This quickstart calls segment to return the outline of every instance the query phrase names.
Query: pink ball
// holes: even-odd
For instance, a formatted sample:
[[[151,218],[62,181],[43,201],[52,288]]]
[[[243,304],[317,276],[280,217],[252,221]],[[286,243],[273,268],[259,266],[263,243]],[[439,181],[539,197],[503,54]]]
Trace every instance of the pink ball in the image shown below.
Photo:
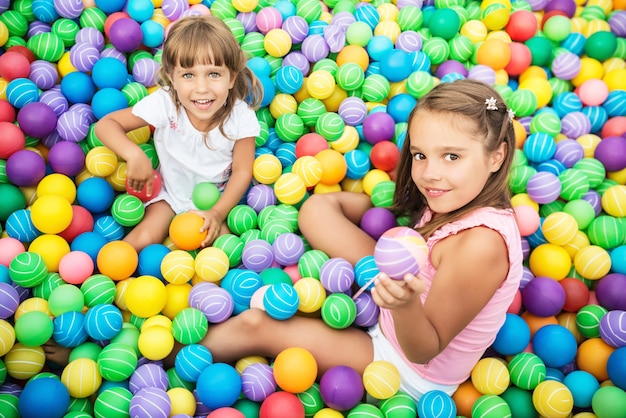
[[[9,237],[0,238],[0,265],[7,267],[9,267],[10,263],[16,255],[26,251],[24,244],[18,240],[14,238]]]
[[[265,7],[258,11],[256,18],[256,25],[258,29],[261,33],[266,34],[272,29],[281,28],[283,21],[282,15],[279,10],[273,7],[269,6],[270,7]]]
[[[609,91],[608,87],[605,82],[599,79],[589,79],[577,88],[576,91],[582,102],[585,106],[599,106],[608,98]]]
[[[518,228],[520,231],[521,236],[527,236],[531,235],[539,228],[540,222],[540,217],[538,212],[533,208],[529,206],[525,205],[517,205],[514,209],[515,218],[517,222]]]
[[[208,414],[206,418],[245,418],[245,415],[237,409],[230,407],[223,407],[214,410]]]
[[[372,144],[387,140],[388,141],[392,140],[395,133],[395,123],[392,117],[387,112],[378,112],[372,113],[366,117],[363,123],[363,135],[368,142]]]
[[[558,199],[562,189],[561,182],[555,174],[545,171],[547,172],[538,172],[531,176],[527,183],[526,188],[527,193],[532,200],[538,203],[543,204],[550,203]]]
[[[79,285],[83,283],[87,278],[93,274],[94,270],[94,264],[92,258],[87,253],[80,251],[71,251],[62,257],[59,263],[59,274],[64,281],[70,284]]]
[[[245,368],[241,373],[242,383],[242,392],[247,399],[257,402],[263,402],[268,396],[276,391],[277,385],[274,376],[272,367],[263,363],[253,363]]]
[[[325,289],[333,293],[342,293],[348,291],[354,282],[355,279],[354,270],[351,264],[346,260],[342,258],[331,258],[322,265],[320,272],[320,281]]]
[[[23,54],[13,51],[9,51],[0,56],[0,77],[4,78],[8,82],[18,78],[27,78],[30,72],[30,62]]]
[[[109,38],[112,44],[118,51],[128,53],[136,51],[141,45],[143,38],[143,33],[139,23],[130,18],[120,18],[112,24],[109,30]],[[165,0],[163,3],[163,7],[165,7]],[[161,9],[165,12],[165,8]]]
[[[375,264],[381,272],[385,273],[393,279],[401,280],[405,274],[410,274],[417,275],[425,264],[428,256],[428,250],[424,238],[414,229],[402,226],[398,226],[390,229],[383,234],[376,243],[374,253]]]

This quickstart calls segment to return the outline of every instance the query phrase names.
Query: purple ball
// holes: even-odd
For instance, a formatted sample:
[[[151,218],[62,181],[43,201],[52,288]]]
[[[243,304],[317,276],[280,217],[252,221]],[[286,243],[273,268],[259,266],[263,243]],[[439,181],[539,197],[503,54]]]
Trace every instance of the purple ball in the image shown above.
[[[79,17],[83,11],[84,7],[82,0],[54,0],[54,7],[57,12],[61,17],[69,19],[75,19]]]
[[[101,51],[100,57],[103,58],[113,58],[117,59],[122,62],[126,67],[127,63],[127,60],[125,54],[116,48],[114,47],[112,48],[106,48]]]
[[[269,206],[276,205],[277,199],[271,186],[264,184],[258,184],[250,188],[246,197],[246,201],[247,205],[253,208],[257,214],[264,208]]]
[[[612,346],[618,348],[626,346],[626,311],[620,310],[611,310],[601,318],[599,326],[600,337],[601,337],[603,341]]]
[[[252,11],[251,12],[239,13],[237,14],[236,19],[243,25],[245,33],[255,32],[259,31],[256,25],[256,12]]]
[[[33,102],[25,105],[18,111],[17,118],[20,127],[25,134],[35,138],[43,139],[54,131],[57,125],[57,117],[55,113],[47,104],[39,102]]]
[[[210,291],[213,288],[218,287],[216,283],[210,282],[205,281],[194,284],[188,296],[189,306],[193,308],[199,309],[200,303]]]
[[[395,133],[395,123],[392,117],[388,113],[379,111],[372,113],[366,117],[363,123],[363,134],[368,143],[375,144],[382,141],[388,141],[392,140]]]
[[[222,323],[232,315],[234,308],[234,302],[230,293],[226,289],[216,286],[207,290],[203,298],[199,303],[198,309],[204,313],[209,323]]]
[[[274,256],[272,246],[267,241],[260,239],[254,239],[245,244],[242,254],[242,264],[246,268],[256,272],[260,272],[272,266],[274,262]]]
[[[626,311],[626,275],[618,273],[612,273],[608,274],[598,281],[595,292],[596,297],[599,303],[609,311],[614,310]]]
[[[79,142],[84,139],[85,139],[89,131],[89,123],[85,115],[78,110],[73,108],[71,108],[59,117],[57,124],[57,131],[64,140],[74,142]]]
[[[338,114],[343,120],[346,125],[355,126],[361,125],[367,116],[367,107],[365,103],[361,98],[353,96],[345,99],[340,103],[338,110]]]
[[[282,29],[288,33],[292,40],[292,44],[299,44],[303,42],[308,35],[309,27],[307,22],[304,18],[300,16],[295,15],[289,17],[283,22]]]
[[[310,63],[307,58],[302,52],[298,51],[292,51],[287,54],[283,59],[283,66],[289,65],[300,69],[303,75],[308,75],[310,70]]]
[[[411,52],[420,51],[422,47],[422,38],[416,31],[408,30],[401,33],[398,36],[396,40],[396,48],[410,53]]]
[[[320,281],[326,290],[333,293],[345,292],[350,289],[355,279],[354,270],[351,264],[346,260],[342,258],[331,258],[322,265],[320,272]]]
[[[607,171],[612,172],[620,171],[626,167],[626,138],[619,136],[610,136],[602,139],[595,148],[594,157],[603,163]]]
[[[145,388],[156,388],[162,390],[167,390],[168,386],[168,377],[166,371],[159,364],[153,363],[145,363],[136,368],[129,380],[129,389],[134,396],[141,390]]]
[[[398,225],[394,214],[389,209],[381,207],[375,207],[367,210],[360,221],[360,227],[369,235],[376,240],[386,231],[393,227]]]
[[[369,327],[374,325],[378,322],[378,318],[380,311],[380,309],[373,300],[372,296],[369,292],[365,292],[357,296],[354,300],[356,307],[356,316],[354,322],[355,325],[362,327]]]
[[[558,281],[548,277],[537,276],[528,283],[522,291],[522,301],[526,309],[531,313],[540,317],[549,317],[558,314],[562,309],[564,305],[566,296],[564,288],[560,285]]]
[[[70,50],[70,63],[78,70],[84,72],[90,72],[95,64],[100,58],[100,50],[95,46],[89,43],[75,43]]]
[[[340,411],[345,411],[354,408],[361,400],[364,394],[364,388],[361,376],[357,371],[350,367],[341,365],[332,367],[323,374],[319,383],[321,396],[325,404],[331,408]]]
[[[163,13],[170,21],[174,21],[181,17],[184,12],[189,9],[189,3],[185,0],[163,0],[161,8],[162,8]]]
[[[594,190],[589,190],[589,191],[585,193],[581,198],[591,204],[594,209],[595,215],[597,216],[601,213],[602,209],[601,202],[601,197],[600,193]]]
[[[454,60],[449,60],[442,63],[437,67],[436,72],[436,77],[441,78],[446,75],[452,73],[457,73],[467,77],[469,73],[465,66],[461,62]]]
[[[544,204],[550,203],[558,199],[562,189],[561,183],[557,176],[551,172],[544,171],[540,171],[531,176],[527,182],[526,189],[527,193],[531,199],[537,203]]]
[[[487,84],[491,85],[495,85],[496,76],[495,72],[490,66],[484,65],[479,64],[472,67],[468,72],[467,78],[476,80],[481,81]]]
[[[242,392],[246,398],[255,402],[262,402],[268,396],[276,391],[277,385],[274,378],[272,366],[262,363],[253,363],[245,368],[241,373],[242,385]]]
[[[71,177],[78,175],[83,170],[85,163],[85,154],[82,149],[77,143],[68,141],[62,141],[53,145],[50,149],[48,156],[48,162],[53,171]]]
[[[0,282],[0,319],[7,319],[13,316],[20,303],[19,295],[16,289],[8,283]]]
[[[315,34],[306,37],[302,43],[301,51],[309,62],[317,62],[327,57],[330,51],[330,48],[323,36],[319,34]]]
[[[564,164],[566,168],[571,168],[577,162],[584,157],[584,150],[581,144],[573,139],[566,138],[557,142],[556,146],[556,150],[554,158]]]
[[[52,109],[55,114],[57,118],[59,117],[69,109],[69,104],[67,98],[63,95],[59,89],[53,89],[55,88],[42,92],[39,98],[39,102],[48,105]]]
[[[574,139],[591,132],[591,123],[588,116],[581,112],[572,112],[567,114],[563,117],[561,121],[562,125],[561,132],[569,138]]]
[[[300,236],[294,233],[282,233],[276,237],[272,245],[275,261],[283,266],[290,266],[296,264],[305,251],[305,247],[304,242]]]
[[[159,70],[159,66],[158,62],[151,58],[140,58],[135,64],[132,69],[132,74],[135,80],[140,83],[147,87],[153,86],[156,84],[157,74]]]
[[[153,387],[146,387],[135,393],[131,400],[129,410],[131,416],[138,418],[169,418],[172,407],[171,401],[166,391],[162,389]]]
[[[568,18],[572,18],[576,11],[577,6],[574,0],[551,0],[547,2],[543,12],[547,13],[551,11],[561,11],[565,13]]]
[[[626,37],[626,11],[622,10],[618,10],[611,14],[611,16],[608,21],[611,30],[616,36],[621,37]]]
[[[133,52],[139,48],[143,39],[143,33],[140,24],[131,18],[120,18],[113,23],[109,29],[109,39],[114,47],[121,52],[129,53]],[[163,12],[165,13],[165,2],[163,2]]]
[[[26,34],[26,38],[28,39],[38,34],[43,33],[50,33],[51,31],[51,27],[48,23],[37,20],[36,20],[28,24],[28,29]]]
[[[92,45],[96,47],[100,51],[104,48],[105,42],[104,34],[94,27],[83,27],[76,33],[75,40],[76,44],[81,43],[87,43]]]
[[[36,60],[31,63],[30,70],[29,79],[35,83],[37,87],[43,90],[47,90],[53,87],[57,83],[59,79],[59,75],[56,69],[53,64],[47,61],[43,60]]]
[[[566,80],[570,80],[574,78],[580,71],[582,65],[580,59],[576,54],[569,52],[564,52],[555,57],[551,65],[551,69],[555,76],[561,79]]]
[[[6,160],[6,174],[9,180],[16,186],[25,187],[35,186],[45,176],[46,170],[46,165],[42,156],[35,151],[23,149],[15,152]]]

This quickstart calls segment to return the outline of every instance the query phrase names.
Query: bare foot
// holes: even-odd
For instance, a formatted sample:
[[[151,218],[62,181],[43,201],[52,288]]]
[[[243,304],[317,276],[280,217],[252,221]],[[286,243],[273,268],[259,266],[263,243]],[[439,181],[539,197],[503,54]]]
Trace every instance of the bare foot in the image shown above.
[[[55,340],[52,338],[42,345],[47,360],[55,363],[59,365],[64,366],[69,363],[69,357],[72,349],[68,347],[64,347],[57,344]]]

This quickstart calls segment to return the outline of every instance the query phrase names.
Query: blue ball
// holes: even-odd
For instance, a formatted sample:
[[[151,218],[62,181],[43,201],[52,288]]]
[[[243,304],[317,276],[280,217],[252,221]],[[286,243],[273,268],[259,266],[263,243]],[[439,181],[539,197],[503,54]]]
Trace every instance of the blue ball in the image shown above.
[[[249,307],[253,295],[259,288],[263,286],[263,282],[260,274],[254,271],[245,269],[239,269],[233,277],[231,282],[229,291],[235,303]]]
[[[547,367],[546,370],[546,375],[545,380],[550,380],[557,381],[562,383],[565,376],[565,374],[560,370],[556,368],[551,367]]]
[[[110,14],[114,12],[121,11],[126,3],[126,0],[96,0],[95,3],[98,8],[107,14]]]
[[[163,259],[171,250],[166,246],[162,244],[156,243],[147,246],[140,251],[138,257],[138,268],[137,268],[139,275],[148,275],[162,279],[164,278],[161,272],[161,263]]]
[[[261,57],[251,57],[247,62],[247,66],[257,77],[261,77],[261,76],[269,78],[271,74],[272,70],[270,65],[268,61]]]
[[[346,162],[347,171],[346,172],[346,177],[353,179],[360,179],[364,177],[369,171],[371,167],[371,163],[368,155],[364,151],[357,149],[346,152],[344,155],[344,159]]]
[[[286,143],[281,143],[275,151],[275,155],[279,160],[282,166],[283,167],[287,167],[292,165],[297,159],[295,151],[296,149],[296,142],[288,142]]]
[[[54,23],[60,17],[54,5],[54,0],[34,0],[32,3],[32,12],[35,18],[41,22],[50,23]]]
[[[9,82],[6,88],[6,99],[10,104],[19,109],[30,103],[37,102],[39,98],[39,89],[34,82],[27,78],[16,78]]]
[[[355,20],[359,22],[363,22],[367,24],[373,31],[380,21],[380,15],[377,9],[373,6],[369,4],[364,4],[355,9],[354,14]]]
[[[601,387],[598,381],[591,373],[581,370],[577,370],[568,374],[564,377],[563,382],[569,389],[573,396],[574,402],[574,406],[578,408],[587,408],[591,406],[594,393]]]
[[[299,298],[298,294],[292,285],[280,282],[278,283],[271,284],[263,296],[263,303],[266,313],[271,317],[278,320],[285,320],[292,317],[297,312],[299,304]]]
[[[558,368],[568,365],[575,359],[577,351],[577,343],[573,334],[566,328],[560,325],[554,324],[550,324],[542,327],[537,330],[533,338],[532,345],[534,353],[542,359],[547,367]]]
[[[382,35],[377,35],[372,37],[367,45],[367,49],[371,59],[375,61],[380,61],[384,59],[387,53],[391,52],[394,48],[393,43],[389,37]]]
[[[93,214],[101,213],[104,212],[110,208],[115,198],[115,192],[111,184],[107,182],[104,178],[98,177],[92,177],[85,180],[78,185],[76,198],[78,203]]]
[[[92,98],[96,91],[96,87],[91,77],[83,72],[75,71],[68,74],[63,77],[60,84],[61,88],[61,92],[70,103],[90,103]]]
[[[392,117],[396,123],[408,122],[409,116],[412,110],[415,106],[417,102],[415,98],[408,94],[398,94],[391,98],[387,105],[387,111]]]
[[[106,238],[100,234],[96,232],[91,231],[87,231],[76,236],[70,245],[70,249],[73,251],[81,251],[87,253],[91,258],[95,264],[97,260],[97,256],[101,248],[108,242]]]
[[[263,88],[263,97],[261,103],[261,107],[268,106],[272,101],[275,96],[276,92],[276,88],[273,81],[269,76],[261,75],[257,74],[257,77]]]
[[[151,48],[155,48],[162,44],[164,39],[165,34],[165,30],[163,26],[155,21],[151,20],[147,20],[141,23],[142,37],[142,43],[146,46]]]
[[[4,265],[0,265],[0,283],[2,283],[11,284],[12,282],[11,277],[10,279],[9,268],[8,267]]]
[[[523,351],[529,344],[531,336],[528,324],[519,316],[511,313],[507,313],[504,323],[498,332],[492,346],[495,351],[502,355],[508,356],[517,354]]]
[[[626,390],[626,347],[621,347],[613,351],[609,357],[607,363],[607,370],[609,378],[615,385],[623,390]]]
[[[456,417],[457,409],[453,400],[449,395],[442,391],[438,390],[433,390],[425,393],[419,400],[417,406],[418,415],[422,418],[452,418]]]
[[[555,111],[558,115],[561,118],[570,113],[575,112],[580,112],[583,107],[582,102],[577,94],[572,92],[564,92],[559,94],[554,98],[552,106]]]
[[[369,255],[360,259],[354,266],[355,280],[358,286],[362,287],[369,283],[368,290],[374,287],[374,283],[369,282],[378,275],[380,271],[377,266],[373,255]]]
[[[558,177],[567,167],[560,161],[555,159],[550,159],[537,165],[536,168],[538,172],[550,172]]]
[[[122,240],[125,235],[124,227],[117,222],[113,217],[109,215],[105,215],[98,218],[95,222],[93,231],[103,236],[108,241]]]
[[[102,88],[94,94],[91,104],[94,115],[96,118],[100,119],[108,114],[128,107],[128,101],[125,95],[119,90],[115,88]]]
[[[149,20],[152,16],[154,12],[154,6],[151,0],[134,0],[130,1],[126,4],[126,11],[130,17],[134,20],[140,23]]]
[[[199,399],[205,406],[211,409],[215,409],[223,407],[229,407],[235,403],[238,399],[242,389],[242,382],[239,372],[233,367],[224,363],[216,363],[208,366],[202,371],[197,381],[196,388],[196,392]]]
[[[81,344],[87,340],[88,335],[84,325],[85,321],[85,316],[82,312],[74,311],[69,311],[57,316],[53,321],[53,338],[58,344],[64,347],[75,347]]]
[[[415,51],[411,53],[413,65],[413,71],[424,71],[430,73],[431,63],[430,57],[422,51]]]
[[[587,38],[583,34],[579,33],[572,32],[562,41],[560,46],[579,56],[583,53]]]
[[[16,239],[23,243],[29,243],[42,233],[36,229],[31,218],[30,210],[26,209],[20,209],[10,214],[5,223],[5,229],[8,236]]]
[[[121,331],[123,324],[123,317],[119,308],[111,304],[100,304],[92,307],[86,311],[85,318],[85,328],[88,335],[94,340],[99,341],[109,340],[115,336]]]
[[[213,363],[213,357],[211,353],[207,348],[200,344],[192,344],[184,346],[176,355],[175,360],[175,369],[179,376],[183,379],[190,382],[196,382],[205,368]]]
[[[613,117],[626,115],[626,91],[622,90],[613,90],[609,92],[607,99],[606,99],[602,106],[607,112],[608,117]]]
[[[45,377],[29,381],[24,388],[19,396],[18,406],[18,410],[22,418],[38,418],[42,416],[42,406],[45,407],[45,416],[52,418],[60,418],[64,416],[70,404],[70,398],[69,391],[61,381],[55,377]]]
[[[623,245],[616,247],[610,252],[611,264],[611,272],[618,273],[626,275],[626,245]]]
[[[537,132],[528,136],[523,145],[523,151],[529,161],[536,163],[540,163],[548,160],[552,158],[556,151],[556,142],[549,134],[542,132]]]
[[[110,57],[102,57],[94,65],[92,69],[92,77],[93,81],[98,88],[102,88],[111,87],[119,90],[126,85],[128,77],[128,73],[126,65],[118,59]]]
[[[581,110],[583,114],[587,115],[590,121],[591,125],[591,133],[600,132],[602,128],[608,119],[608,114],[604,107],[600,106],[586,106]]]
[[[293,94],[297,92],[302,88],[304,80],[304,76],[299,68],[290,65],[286,65],[279,68],[275,76],[275,84],[278,90],[283,93],[289,94]]]
[[[283,22],[288,18],[296,14],[296,6],[292,1],[288,0],[280,0],[273,5],[274,9],[275,8],[280,12],[282,16]]]
[[[275,129],[272,127],[273,128],[269,128],[268,134],[268,138],[264,146],[272,151],[272,153],[275,153],[279,146],[283,144],[283,142],[277,134]]]
[[[383,55],[380,60],[381,68],[381,74],[387,78],[391,82],[398,82],[404,80],[413,72],[412,65],[412,59],[409,53],[403,50],[397,49],[393,49]]]

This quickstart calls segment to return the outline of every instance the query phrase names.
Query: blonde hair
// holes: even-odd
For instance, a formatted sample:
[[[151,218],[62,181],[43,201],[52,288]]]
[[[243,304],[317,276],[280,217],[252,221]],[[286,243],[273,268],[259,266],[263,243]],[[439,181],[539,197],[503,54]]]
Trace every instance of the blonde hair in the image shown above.
[[[224,136],[223,125],[232,111],[237,99],[246,101],[250,107],[257,110],[260,105],[263,93],[262,85],[246,65],[247,59],[229,27],[217,17],[209,15],[190,15],[182,18],[173,23],[163,46],[158,84],[166,88],[178,108],[180,104],[176,96],[176,92],[171,86],[170,76],[177,65],[185,68],[189,68],[197,64],[223,66],[227,68],[235,79],[234,87],[229,92],[225,105],[215,113],[213,122],[218,121],[218,128]]]

